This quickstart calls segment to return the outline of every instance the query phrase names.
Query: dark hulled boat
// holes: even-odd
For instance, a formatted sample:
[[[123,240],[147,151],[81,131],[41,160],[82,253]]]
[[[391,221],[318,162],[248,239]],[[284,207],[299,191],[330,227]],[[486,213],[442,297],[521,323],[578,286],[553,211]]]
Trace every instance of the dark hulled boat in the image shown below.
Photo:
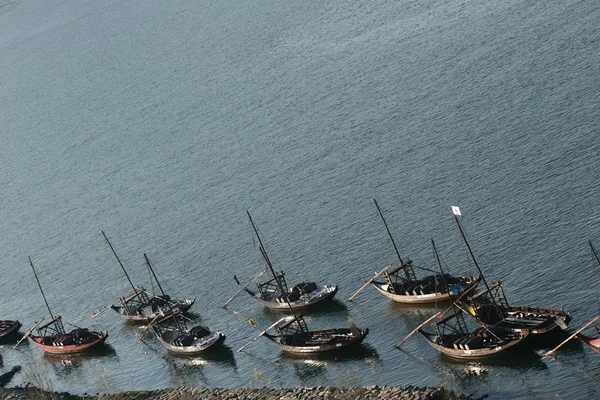
[[[513,306],[509,304],[500,282],[495,282],[492,286],[488,285],[471,248],[467,240],[463,229],[458,218],[461,214],[458,207],[452,207],[457,225],[471,257],[480,274],[485,289],[467,298],[464,303],[470,314],[486,325],[506,328],[518,332],[524,329],[528,330],[530,339],[541,343],[563,335],[563,331],[566,330],[571,318],[570,314],[561,310],[555,309],[533,307]]]
[[[254,340],[261,336],[265,336],[283,351],[292,354],[320,354],[343,350],[349,347],[359,345],[365,338],[369,331],[368,329],[359,329],[350,320],[350,328],[341,328],[313,331],[309,329],[302,315],[297,315],[288,298],[284,295],[285,303],[292,316],[283,317],[253,339]],[[286,293],[281,280],[281,276],[275,271],[265,250],[249,213],[247,213],[258,238],[260,251],[272,275],[273,280],[279,289],[280,293]],[[275,335],[267,332],[274,327]],[[241,351],[247,344],[238,350]]]
[[[471,317],[478,326],[474,329],[469,329],[464,318],[464,311],[457,302],[453,302],[446,312],[452,311],[451,315],[434,324],[435,333],[425,332],[419,325],[418,330],[433,348],[446,355],[453,358],[467,360],[485,359],[499,357],[516,348],[530,333],[525,329],[518,331],[499,326],[487,326]],[[434,242],[432,241],[433,250],[440,269],[442,271],[442,264]]]
[[[195,302],[195,298],[171,299],[168,296],[164,297],[148,292],[142,287],[136,286],[133,291],[126,296],[119,299],[118,303],[111,305],[110,308],[120,314],[126,321],[134,323],[142,323],[151,321],[156,318],[170,315],[172,311],[167,305],[171,305],[172,309],[182,313],[188,311]],[[93,316],[99,315],[100,311]]]
[[[523,329],[527,329],[532,335],[532,339],[537,339],[546,338],[555,333],[562,333],[566,328],[571,319],[570,315],[562,310],[545,308],[517,306],[513,306],[509,304],[504,293],[501,282],[495,282],[489,287],[467,298],[465,302],[469,312],[487,325],[500,325],[516,331]]]
[[[0,344],[3,344],[12,342],[19,337],[19,330],[21,326],[20,322],[16,320],[0,320]]]
[[[96,347],[104,343],[108,337],[108,332],[104,331],[100,332],[92,331],[88,329],[79,327],[67,332],[64,327],[61,316],[54,316],[49,306],[43,291],[33,264],[31,258],[29,258],[30,264],[46,305],[51,317],[51,321],[43,325],[39,326],[42,321],[29,331],[25,337],[29,336],[36,345],[44,351],[48,353],[59,354],[69,354],[82,352]],[[33,329],[36,329],[37,334],[32,334]]]
[[[338,290],[337,285],[318,285],[313,282],[305,282],[295,285],[290,289],[287,283],[283,271],[278,271],[273,276],[262,282],[257,284],[257,292],[246,287],[244,289],[258,303],[270,309],[274,310],[301,309],[321,304],[333,298]],[[262,243],[261,239],[250,215],[249,212],[247,213],[257,238]],[[266,263],[270,263],[261,243],[261,252]]]
[[[362,343],[370,330],[366,329],[363,330],[358,328],[352,323],[350,323],[350,328],[340,328],[316,331],[310,331],[306,325],[302,315],[298,315],[285,320],[283,324],[274,326],[276,334],[265,333],[264,336],[273,342],[283,351],[293,354],[306,354],[327,353],[341,350],[356,346]]]
[[[103,230],[102,233],[104,237],[111,250],[123,271],[129,283],[132,288],[132,292],[121,298],[116,302],[97,311],[97,312],[89,318],[93,319],[108,309],[112,309],[121,315],[127,322],[140,323],[149,322],[159,317],[170,315],[172,311],[185,312],[189,310],[195,302],[195,298],[172,299],[169,295],[159,295],[146,291],[143,287],[134,285],[112,245]],[[148,259],[144,253],[147,263],[149,263]]]

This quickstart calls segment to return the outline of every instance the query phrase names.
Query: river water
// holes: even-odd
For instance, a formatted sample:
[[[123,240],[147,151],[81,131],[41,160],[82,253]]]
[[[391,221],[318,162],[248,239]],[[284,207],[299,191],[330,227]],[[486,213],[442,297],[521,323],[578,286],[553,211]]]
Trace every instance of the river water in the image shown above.
[[[487,2],[452,0],[253,2],[0,0],[0,271],[4,279],[0,318],[21,320],[25,331],[47,312],[26,257],[32,256],[52,310],[71,323],[110,331],[107,349],[98,353],[64,359],[45,356],[33,344],[0,348],[4,371],[19,363],[23,368],[10,384],[33,382],[55,390],[90,393],[187,385],[218,387],[332,385],[441,385],[468,395],[490,393],[492,398],[597,398],[600,357],[577,342],[559,351],[557,360],[527,354],[505,362],[459,363],[443,358],[416,335],[400,351],[393,346],[440,307],[410,308],[394,305],[369,287],[350,304],[348,297],[385,264],[397,259],[371,199],[378,199],[403,256],[426,268],[435,268],[429,239],[434,238],[450,273],[476,274],[451,214],[450,205],[462,207],[462,223],[488,280],[503,280],[510,303],[566,309],[577,328],[598,314],[597,273],[586,241],[600,242],[600,136],[600,68],[598,63],[600,6],[593,0]],[[311,329],[346,326],[348,317],[371,331],[359,352],[326,359],[301,359],[285,356],[265,339],[255,341],[244,354],[235,351],[258,332],[245,321],[251,317],[264,328],[278,316],[263,310],[246,295],[235,299],[230,312],[218,307],[238,289],[232,275],[246,282],[263,268],[245,212],[251,211],[272,260],[294,282],[309,280],[340,285],[337,299],[324,310],[305,314]],[[112,311],[89,322],[92,313],[128,291],[128,283],[100,232],[104,229],[134,280],[151,288],[143,256],[147,252],[170,294],[198,297],[192,310],[202,323],[226,333],[228,350],[209,357],[189,360],[171,357],[149,334],[142,344],[136,337],[144,328],[128,326]]]

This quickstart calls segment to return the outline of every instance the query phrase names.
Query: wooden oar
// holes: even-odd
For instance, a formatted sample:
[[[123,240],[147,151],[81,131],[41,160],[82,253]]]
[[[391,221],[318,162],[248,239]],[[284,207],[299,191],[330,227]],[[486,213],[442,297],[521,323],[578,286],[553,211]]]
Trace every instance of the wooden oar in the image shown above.
[[[119,301],[113,303],[102,308],[97,311],[91,316],[87,319],[91,320],[97,317],[106,311],[110,309],[111,309],[111,307],[117,304],[121,303],[120,299]]]
[[[17,342],[13,348],[16,349],[17,346],[23,341],[29,337],[35,328],[45,320],[45,317],[42,317],[32,328],[28,330],[26,334]]]
[[[143,342],[142,338],[143,338],[148,330],[155,322],[158,318],[165,317],[159,321],[157,322],[160,323],[172,317],[177,314],[180,310],[173,310],[173,313],[167,316],[164,316],[164,314],[157,315],[154,319],[150,321],[143,331],[138,334],[138,339]]]
[[[600,315],[598,315],[592,320],[586,324],[566,339],[556,347],[545,354],[547,356],[549,356],[556,351],[566,343],[582,331],[600,319]]]
[[[349,298],[349,301],[353,301],[351,300],[355,297],[363,290],[380,275],[388,269],[393,264],[388,264],[386,267],[379,272],[377,273],[366,283],[355,293]]]
[[[222,308],[226,308],[227,305],[245,289],[257,279],[264,274],[267,270],[265,268],[262,272],[250,281],[235,293],[228,301],[221,305]]]
[[[399,348],[400,348],[401,345],[410,337],[426,324],[435,318],[440,316],[443,315],[440,311],[429,318],[421,324],[411,332],[400,342],[394,347]]]
[[[139,287],[135,287],[135,292],[131,293],[126,296],[121,298],[117,301],[100,309],[95,313],[91,316],[89,318],[90,320],[95,318],[101,314],[108,310],[113,306],[117,305],[118,304],[122,304],[124,305],[129,301],[136,297],[140,296],[141,293],[146,291],[143,288]]]
[[[289,316],[285,316],[273,324],[271,325],[266,329],[262,331],[257,335],[254,337],[240,348],[236,351],[241,352],[242,352],[244,348],[245,348],[260,337],[264,335],[267,331],[278,325],[280,322],[294,318],[295,317]]]

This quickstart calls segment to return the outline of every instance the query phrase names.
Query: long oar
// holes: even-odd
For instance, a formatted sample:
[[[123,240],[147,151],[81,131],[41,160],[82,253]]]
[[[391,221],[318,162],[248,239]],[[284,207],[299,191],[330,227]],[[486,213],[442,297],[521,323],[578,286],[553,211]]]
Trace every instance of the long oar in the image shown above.
[[[157,322],[157,324],[159,324],[181,312],[178,310],[173,310],[173,312],[167,316],[160,314],[150,321],[147,326],[143,329],[143,331],[138,334],[138,339],[143,342],[142,338],[143,338],[150,327],[155,323],[157,319],[162,317],[164,318]]]
[[[266,273],[267,269],[264,269],[263,271],[245,285],[240,289],[227,301],[223,304],[220,306],[224,308],[236,297],[245,289],[251,284],[255,281],[261,276],[265,273]]]
[[[443,312],[439,312],[435,314],[420,325],[410,333],[400,342],[394,347],[399,348],[400,348],[401,343],[402,344],[410,337],[415,333],[423,326],[430,321],[436,317],[441,317],[451,310],[460,299],[467,294],[477,286],[477,285],[473,284],[469,289],[465,291],[455,300],[454,300],[453,304],[449,307]]]
[[[108,310],[110,310],[112,306],[113,306],[118,304],[122,302],[120,300],[97,310],[93,315],[88,318],[90,320],[91,320],[97,317]]]
[[[16,348],[19,344],[30,336],[34,329],[40,325],[45,319],[45,317],[42,317],[32,328],[28,330],[24,336],[17,342],[13,348],[16,349]]]
[[[349,298],[349,301],[353,301],[351,300],[355,297],[363,290],[380,275],[388,269],[393,264],[387,264],[384,269],[377,273],[366,283],[355,293]]]
[[[401,345],[410,337],[426,324],[435,318],[439,316],[443,315],[440,311],[429,318],[421,324],[411,332],[400,342],[394,347],[399,348],[400,348]]]
[[[586,324],[566,339],[556,347],[545,354],[547,356],[549,356],[565,344],[582,331],[600,319],[600,315],[598,315],[592,320]]]
[[[242,352],[244,348],[245,348],[260,337],[264,335],[267,331],[278,325],[281,321],[287,320],[294,317],[289,316],[285,316],[273,324],[271,325],[266,329],[260,332],[259,334],[254,337],[240,348],[236,351],[241,352]]]

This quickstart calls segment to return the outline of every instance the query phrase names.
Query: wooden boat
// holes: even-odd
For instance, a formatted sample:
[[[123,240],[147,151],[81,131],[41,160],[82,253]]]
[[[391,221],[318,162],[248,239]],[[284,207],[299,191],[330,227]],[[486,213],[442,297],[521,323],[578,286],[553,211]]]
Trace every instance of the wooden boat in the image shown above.
[[[385,276],[387,282],[373,281],[370,283],[380,293],[394,301],[399,303],[410,304],[418,304],[449,301],[458,297],[464,292],[479,283],[479,279],[475,277],[454,277],[450,275],[432,275],[416,280],[408,280],[398,274],[402,269],[406,272],[406,268],[411,268],[412,260],[407,260],[404,264],[389,272],[384,272]]]
[[[8,343],[13,341],[19,337],[19,330],[21,326],[20,322],[16,320],[0,320],[0,344]]]
[[[167,324],[153,324],[152,328],[159,342],[170,352],[175,354],[193,356],[204,352],[209,349],[222,343],[225,339],[225,335],[220,332],[216,332],[202,326],[198,325],[188,329],[185,319],[177,310],[173,309],[169,303],[166,304],[169,309],[169,315],[159,322],[171,322]],[[163,298],[167,296],[164,291],[146,254],[144,254],[148,266],[154,278],[157,282]]]
[[[243,289],[258,303],[272,310],[288,310],[286,299],[289,300],[291,307],[295,309],[305,308],[320,304],[326,300],[330,300],[334,297],[338,290],[337,286],[329,285],[324,285],[318,286],[313,282],[304,282],[296,285],[289,289],[285,280],[284,272],[278,272],[278,278],[285,290],[286,296],[282,296],[281,292],[277,286],[275,278],[271,278],[263,282],[257,284],[258,291],[254,291],[248,288]]]
[[[518,331],[501,327],[481,327],[469,333],[464,326],[460,329],[450,325],[453,319],[457,320],[459,314],[454,314],[435,324],[436,332],[432,333],[419,329],[421,334],[433,348],[446,355],[453,358],[465,360],[471,360],[492,358],[506,355],[509,352],[516,349],[519,344],[530,334],[526,329]]]
[[[68,332],[65,329],[60,315],[55,317],[52,313],[43,291],[33,264],[31,258],[29,258],[30,263],[47,308],[51,317],[51,321],[46,324],[39,326],[43,319],[39,322],[31,329],[27,333],[23,338],[30,337],[34,343],[45,352],[55,354],[69,354],[82,352],[96,347],[104,343],[108,337],[108,332],[103,331],[99,332],[91,331],[85,328],[78,327]],[[38,334],[31,333],[35,328]]]
[[[47,324],[37,328],[38,335],[30,334],[30,337],[35,344],[45,352],[55,354],[69,354],[83,352],[103,344],[108,337],[108,331],[97,332],[82,328],[77,328],[70,331],[66,332],[63,325],[61,316],[56,316]]]
[[[501,282],[494,282],[490,287],[467,298],[466,302],[469,312],[483,322],[489,325],[500,325],[515,330],[527,329],[533,335],[531,338],[539,339],[565,330],[571,319],[570,315],[562,310],[545,308],[515,306],[509,305],[503,290]]]
[[[472,259],[480,274],[485,289],[467,298],[465,305],[471,315],[475,316],[478,320],[487,325],[507,328],[517,332],[527,328],[530,334],[530,340],[534,339],[539,341],[547,339],[566,330],[571,318],[570,314],[561,310],[545,308],[516,306],[510,305],[503,290],[501,282],[496,282],[491,286],[487,283],[464,233],[458,217],[461,213],[458,207],[453,207],[455,220]]]
[[[118,262],[132,288],[132,292],[121,298],[116,302],[97,311],[97,312],[89,318],[92,319],[98,316],[108,309],[112,309],[118,313],[128,322],[139,323],[149,322],[157,318],[170,315],[173,310],[179,312],[185,312],[189,310],[195,302],[195,298],[172,299],[169,295],[158,295],[154,293],[146,291],[143,287],[134,285],[112,245],[103,230],[102,233],[106,241]],[[150,268],[150,263],[146,254],[144,254],[147,263]],[[160,284],[157,279],[157,283]]]
[[[433,274],[421,278],[417,278],[412,260],[402,258],[383,214],[376,200],[374,199],[375,205],[393,245],[400,264],[390,271],[387,267],[372,278],[369,282],[377,291],[395,302],[410,304],[417,304],[432,303],[452,300],[479,283],[479,278],[467,276],[453,276],[424,268],[418,267]],[[377,276],[383,274],[385,281],[376,281]]]
[[[167,303],[171,305],[173,309],[182,312],[188,311],[195,302],[195,298],[186,298],[178,300],[173,300],[168,297],[163,298],[147,291],[142,287],[136,286],[133,292],[122,298],[115,304],[113,304],[109,307],[120,314],[126,321],[134,323],[142,323],[151,321],[156,318],[166,316],[171,314],[171,310],[167,307]],[[97,316],[98,312],[97,314],[91,317]]]
[[[363,330],[358,328],[352,323],[350,323],[350,328],[343,328],[315,331],[309,331],[301,314],[288,319],[283,324],[275,326],[276,334],[265,333],[264,336],[273,342],[282,350],[291,354],[304,354],[327,353],[343,350],[356,346],[362,343],[369,331],[367,328]]]
[[[290,289],[287,283],[283,272],[278,271],[270,278],[257,284],[258,291],[254,291],[245,286],[244,290],[258,303],[272,310],[286,310],[290,308],[297,309],[301,309],[318,305],[330,300],[334,297],[338,290],[337,286],[333,285],[318,285],[313,282],[305,282],[295,285]],[[250,215],[248,211],[248,216],[258,240],[262,243],[261,239]],[[261,243],[261,253],[267,264],[271,263]]]
[[[175,319],[174,323],[166,326],[156,325],[151,326],[158,340],[169,352],[180,355],[189,355],[187,356],[197,355],[205,352],[209,349],[219,345],[223,343],[226,337],[223,333],[211,330],[208,328],[198,325],[188,329],[185,323],[185,320],[181,319],[179,315],[173,314],[170,319]]]
[[[285,316],[260,333],[237,351],[242,351],[246,346],[259,337],[265,336],[283,351],[292,354],[317,354],[330,353],[358,345],[362,342],[368,333],[368,329],[360,329],[349,319],[350,327],[315,331],[309,329],[302,315],[297,315],[291,301],[288,300],[287,296],[283,296],[292,316]],[[257,234],[260,250],[272,275],[274,282],[278,285],[280,293],[286,293],[280,275],[275,271],[269,258],[264,249],[261,239]],[[268,332],[271,328],[275,329],[275,335]],[[253,227],[256,233],[256,228],[248,212]]]
[[[495,326],[487,327],[473,317],[470,318],[479,326],[473,330],[468,328],[464,318],[465,312],[456,300],[444,313],[435,314],[416,329],[427,341],[431,346],[443,354],[456,359],[471,360],[484,359],[498,357],[505,354],[519,345],[529,333],[526,329],[516,332],[507,328]],[[435,333],[426,332],[422,329],[423,325],[436,317],[442,317],[452,310],[451,315],[434,324]],[[438,264],[442,270],[441,260],[435,245],[432,239],[433,250]],[[396,346],[399,347],[406,338]],[[464,296],[461,295],[457,300]]]

